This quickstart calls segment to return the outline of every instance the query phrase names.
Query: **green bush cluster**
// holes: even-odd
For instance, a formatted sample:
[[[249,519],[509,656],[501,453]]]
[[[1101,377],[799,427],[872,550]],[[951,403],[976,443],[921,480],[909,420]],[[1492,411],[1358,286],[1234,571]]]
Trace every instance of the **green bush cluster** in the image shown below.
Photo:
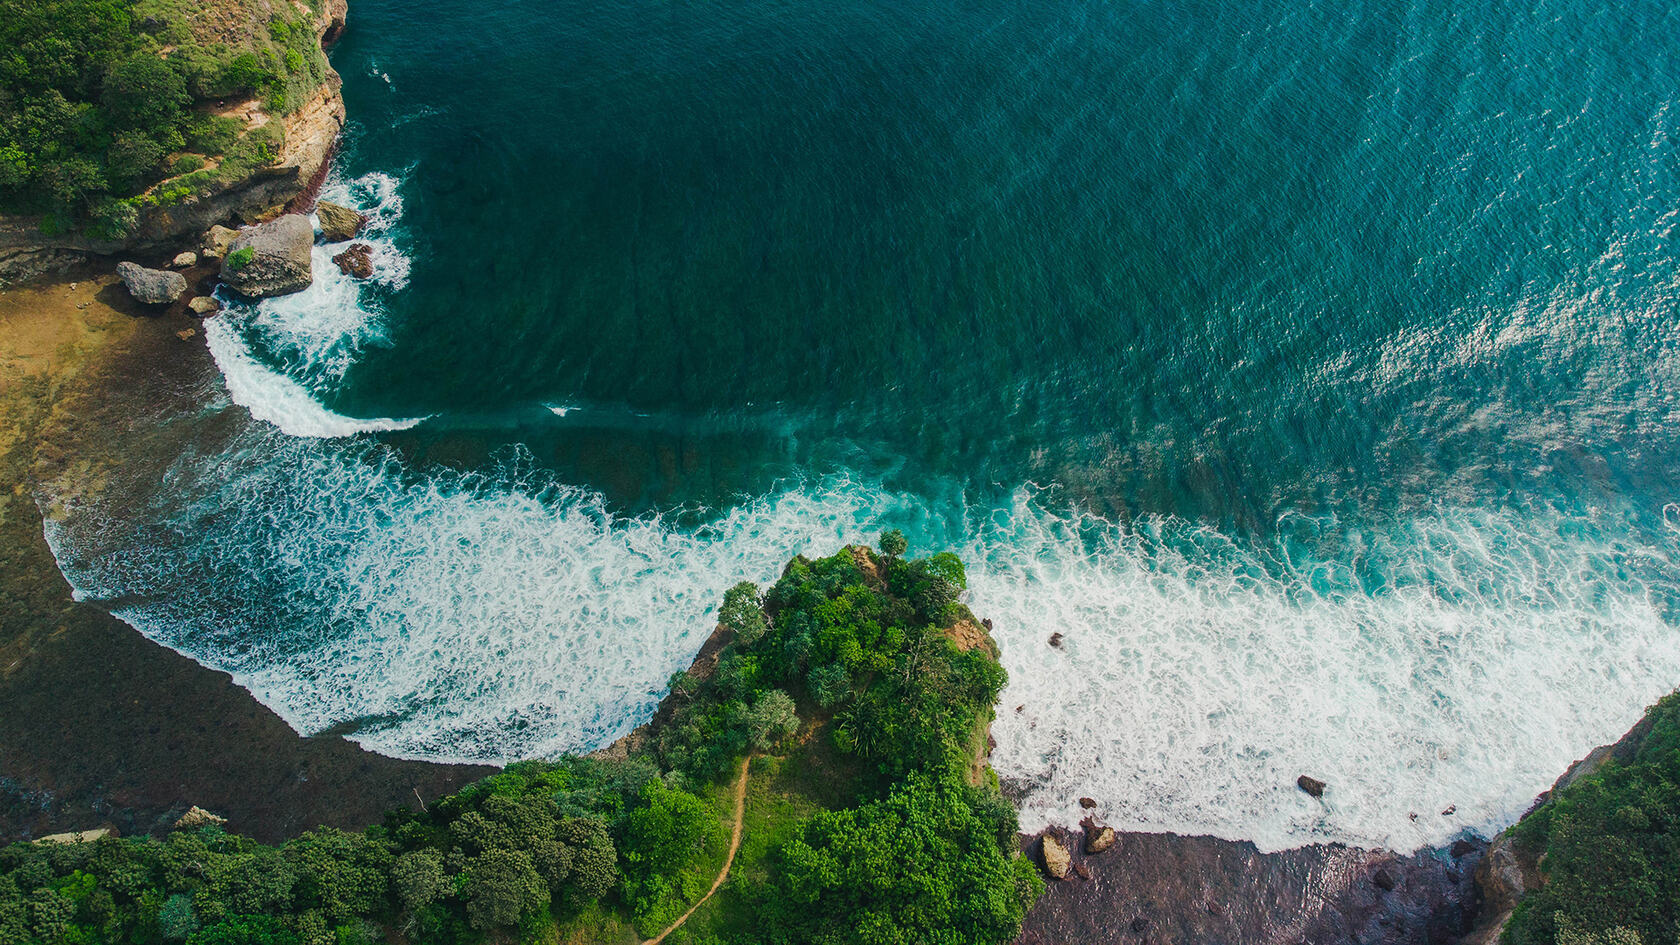
[[[1043,886],[1033,866],[1016,852],[1014,810],[991,781],[976,783],[974,764],[1006,675],[992,652],[973,641],[957,646],[949,628],[975,619],[957,600],[967,581],[961,561],[949,553],[906,561],[904,536],[889,531],[882,539],[883,556],[853,548],[819,560],[795,559],[760,601],[753,585],[738,585],[727,594],[719,623],[736,633],[707,681],[678,673],[672,688],[682,701],[655,739],[664,764],[700,781],[717,777],[745,751],[774,750],[804,717],[819,721],[850,775],[849,804],[805,820],[773,855],[768,883],[742,894],[753,915],[744,943],[985,943],[1010,941]],[[823,772],[830,781],[842,777],[840,763]]]
[[[325,79],[327,67],[308,16],[287,3],[276,5],[272,14],[239,3],[235,8],[255,19],[252,34],[241,48],[197,42],[187,24],[195,6],[182,0],[0,0],[0,212],[45,214],[49,232],[91,223],[99,237],[119,238],[138,216],[139,205],[131,199],[172,170],[169,156],[187,149],[209,157],[231,152],[243,131],[242,122],[209,114],[209,103],[226,98],[261,96],[271,110],[283,113],[298,107]],[[276,129],[267,129],[229,174],[274,156]]]
[[[1598,770],[1561,791],[1514,828],[1517,843],[1538,856],[1546,883],[1522,897],[1501,939],[1508,945],[1664,945],[1680,940],[1680,693],[1661,700],[1647,715],[1651,728],[1634,757],[1625,763],[1610,759]]]
[[[386,940],[386,930],[400,930],[411,941],[446,945],[484,941],[486,935],[552,927],[554,921],[602,902],[649,915],[671,908],[663,887],[687,881],[694,862],[723,833],[717,816],[696,797],[666,784],[646,761],[570,761],[516,765],[436,804],[429,811],[395,811],[382,824],[358,834],[321,827],[275,848],[210,827],[156,838],[106,839],[80,844],[14,844],[0,850],[0,941],[22,945],[80,945],[84,943],[338,945]]]
[[[868,581],[852,551],[817,560],[795,559],[760,602],[753,584],[738,585],[727,593],[719,622],[736,633],[701,696],[685,673],[672,678],[673,692],[689,696],[658,736],[657,747],[667,765],[701,781],[719,777],[743,751],[769,749],[794,723],[788,710],[800,698],[818,714],[833,714],[835,746],[861,763],[878,797],[911,773],[943,769],[959,773],[969,764],[973,735],[987,722],[1006,675],[990,652],[955,647],[942,629],[959,620],[974,620],[956,600],[967,582],[962,564],[954,555],[941,554],[918,560],[870,556],[869,565],[879,577]]]
[[[1012,808],[981,788],[916,776],[895,787],[886,797],[851,809],[820,813],[802,825],[796,837],[781,849],[769,884],[755,895],[758,941],[771,945],[814,943],[858,945],[964,945],[1011,942],[1019,933],[1024,912],[1044,889],[1035,866],[1023,857],[1004,853],[1013,846],[1016,824]]]

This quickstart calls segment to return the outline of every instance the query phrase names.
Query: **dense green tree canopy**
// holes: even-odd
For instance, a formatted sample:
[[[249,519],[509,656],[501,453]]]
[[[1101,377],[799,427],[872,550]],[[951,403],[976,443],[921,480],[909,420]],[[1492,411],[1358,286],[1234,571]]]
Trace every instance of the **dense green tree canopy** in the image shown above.
[[[211,114],[217,100],[232,96],[259,96],[272,111],[284,113],[294,108],[326,78],[326,65],[307,14],[293,5],[224,0],[222,14],[246,20],[244,37],[233,44],[201,40],[191,29],[199,5],[181,0],[0,0],[0,213],[45,214],[48,227],[90,226],[95,236],[118,238],[137,225],[140,210],[152,203],[179,200],[198,188],[238,177],[273,157],[277,124],[248,134],[240,121]],[[139,195],[171,170],[167,155],[182,151],[229,158],[217,167],[159,193]]]

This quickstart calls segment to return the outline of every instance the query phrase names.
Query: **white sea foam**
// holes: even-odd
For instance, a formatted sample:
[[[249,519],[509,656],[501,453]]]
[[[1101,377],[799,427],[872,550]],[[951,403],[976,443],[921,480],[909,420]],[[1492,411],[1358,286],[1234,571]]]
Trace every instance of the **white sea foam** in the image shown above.
[[[246,444],[213,457],[185,457],[169,478],[172,501],[187,502],[165,529],[180,545],[106,553],[75,523],[49,525],[62,567],[90,597],[144,601],[121,614],[149,636],[224,670],[305,733],[347,723],[368,748],[411,758],[498,760],[596,748],[648,717],[670,672],[684,665],[707,634],[721,590],[742,578],[769,584],[790,554],[827,552],[894,522],[926,544],[955,544],[970,562],[972,606],[993,621],[1011,677],[994,730],[999,775],[1024,789],[1023,826],[1076,822],[1084,795],[1116,826],[1251,839],[1265,850],[1333,840],[1407,850],[1505,826],[1573,759],[1621,734],[1648,703],[1680,682],[1680,636],[1660,608],[1676,599],[1671,554],[1609,541],[1592,517],[1444,509],[1377,529],[1303,518],[1282,523],[1280,539],[1263,547],[1178,520],[1144,520],[1131,527],[1054,512],[1023,490],[1011,504],[967,524],[920,501],[849,481],[795,488],[743,504],[699,531],[609,514],[598,495],[505,469],[489,475],[414,474],[376,444],[337,445],[254,431]],[[1322,803],[1293,788],[1302,772],[1330,782]]]
[[[352,418],[328,410],[302,385],[285,374],[268,368],[254,356],[236,324],[237,315],[230,312],[204,322],[207,345],[222,375],[232,401],[249,410],[253,418],[272,424],[291,436],[318,438],[344,437],[360,433],[409,429],[426,418]]]
[[[1590,522],[1547,513],[1530,517],[1451,508],[1375,531],[1304,519],[1288,522],[1278,545],[1257,551],[1212,529],[1153,519],[1129,528],[1038,511],[1022,500],[971,540],[973,606],[993,619],[1011,679],[994,727],[999,775],[1027,787],[1020,818],[1025,829],[1079,821],[1078,797],[1092,796],[1114,826],[1249,839],[1268,850],[1332,840],[1404,850],[1441,843],[1466,830],[1486,836],[1510,824],[1573,759],[1620,736],[1648,704],[1680,683],[1680,634],[1665,616],[1661,598],[1674,599],[1670,560],[1598,537]],[[1291,533],[1337,536],[1338,554],[1318,558],[1291,551]],[[1322,803],[1294,788],[1301,773],[1330,783]],[[1064,634],[1059,650],[1046,644],[1052,632]]]
[[[340,381],[367,347],[387,344],[381,301],[385,293],[401,290],[407,283],[411,259],[400,249],[394,232],[403,211],[398,178],[374,172],[349,181],[331,180],[323,189],[322,198],[361,209],[369,220],[356,241],[370,245],[375,273],[364,281],[341,272],[332,260],[348,243],[316,245],[310,254],[314,281],[305,291],[251,303],[228,295],[223,314],[205,323],[207,341],[234,402],[289,434],[304,437],[342,437],[358,433],[407,429],[426,418],[351,418],[323,407],[313,391]],[[259,339],[283,368],[272,368],[254,353],[251,339]]]

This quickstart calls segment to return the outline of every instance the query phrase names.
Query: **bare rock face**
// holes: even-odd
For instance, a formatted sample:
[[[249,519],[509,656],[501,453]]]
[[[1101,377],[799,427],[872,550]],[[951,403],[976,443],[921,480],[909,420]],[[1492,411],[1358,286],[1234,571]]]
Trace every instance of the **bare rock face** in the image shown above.
[[[301,214],[287,214],[270,222],[243,229],[230,246],[222,261],[221,280],[240,294],[252,298],[263,298],[295,293],[312,285],[311,253],[314,231],[309,219]]]
[[[360,280],[368,278],[373,274],[373,266],[371,258],[371,246],[363,243],[354,243],[344,251],[332,257],[332,260],[342,272]]]
[[[316,215],[319,220],[325,242],[332,243],[350,240],[357,236],[366,222],[366,216],[356,210],[323,200],[316,204]]]
[[[1116,832],[1111,827],[1090,825],[1086,830],[1085,852],[1089,855],[1094,855],[1102,853],[1113,847],[1117,838]]]
[[[238,231],[225,226],[216,225],[211,227],[206,234],[200,252],[201,257],[208,260],[220,259],[225,255],[233,241],[239,236]]]
[[[227,823],[226,819],[194,805],[174,824],[174,829],[188,829],[206,826],[219,826]]]
[[[146,268],[131,262],[122,262],[117,265],[117,274],[133,297],[143,303],[157,305],[173,303],[187,290],[186,280],[180,273]]]
[[[1054,836],[1047,833],[1042,840],[1042,850],[1045,868],[1049,875],[1058,880],[1066,880],[1072,872],[1072,861],[1070,851]]]
[[[1089,881],[1052,882],[1025,918],[1017,945],[1210,945],[1214,943],[1311,943],[1317,945],[1434,945],[1459,941],[1474,919],[1476,899],[1474,878],[1483,845],[1473,841],[1462,857],[1449,857],[1446,850],[1426,850],[1409,856],[1337,845],[1318,845],[1273,853],[1260,853],[1252,843],[1154,833],[1117,832],[1115,845],[1094,856],[1059,830],[1050,830],[1071,860],[1068,875]],[[1022,838],[1036,854],[1039,837]],[[1052,861],[1052,846],[1045,842],[1045,863]],[[1092,826],[1086,825],[1085,844],[1093,839]]]

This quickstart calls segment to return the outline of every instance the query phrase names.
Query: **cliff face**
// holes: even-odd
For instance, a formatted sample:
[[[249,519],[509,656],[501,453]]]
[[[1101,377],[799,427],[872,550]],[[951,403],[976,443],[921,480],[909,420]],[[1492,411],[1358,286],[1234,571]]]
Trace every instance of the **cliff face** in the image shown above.
[[[1513,828],[1507,830],[1493,841],[1475,874],[1475,882],[1482,899],[1482,906],[1475,927],[1463,940],[1463,945],[1493,945],[1498,942],[1517,904],[1524,894],[1537,888],[1544,882],[1535,854],[1523,849],[1514,839]],[[1639,753],[1653,727],[1653,717],[1648,714],[1616,743],[1596,748],[1584,758],[1574,763],[1536,802],[1530,813],[1544,806],[1561,791],[1596,771],[1612,758],[1623,764],[1631,762]]]
[[[0,217],[0,286],[66,268],[92,255],[173,253],[212,225],[230,221],[251,222],[273,215],[320,183],[346,116],[341,93],[342,80],[329,64],[325,81],[301,107],[282,117],[271,116],[254,100],[234,110],[252,128],[278,120],[285,135],[275,162],[211,191],[192,194],[172,205],[148,208],[133,236],[118,242],[94,240],[81,233],[43,234],[38,218]],[[345,26],[348,0],[326,0],[315,20],[316,33],[323,48],[335,41]]]

